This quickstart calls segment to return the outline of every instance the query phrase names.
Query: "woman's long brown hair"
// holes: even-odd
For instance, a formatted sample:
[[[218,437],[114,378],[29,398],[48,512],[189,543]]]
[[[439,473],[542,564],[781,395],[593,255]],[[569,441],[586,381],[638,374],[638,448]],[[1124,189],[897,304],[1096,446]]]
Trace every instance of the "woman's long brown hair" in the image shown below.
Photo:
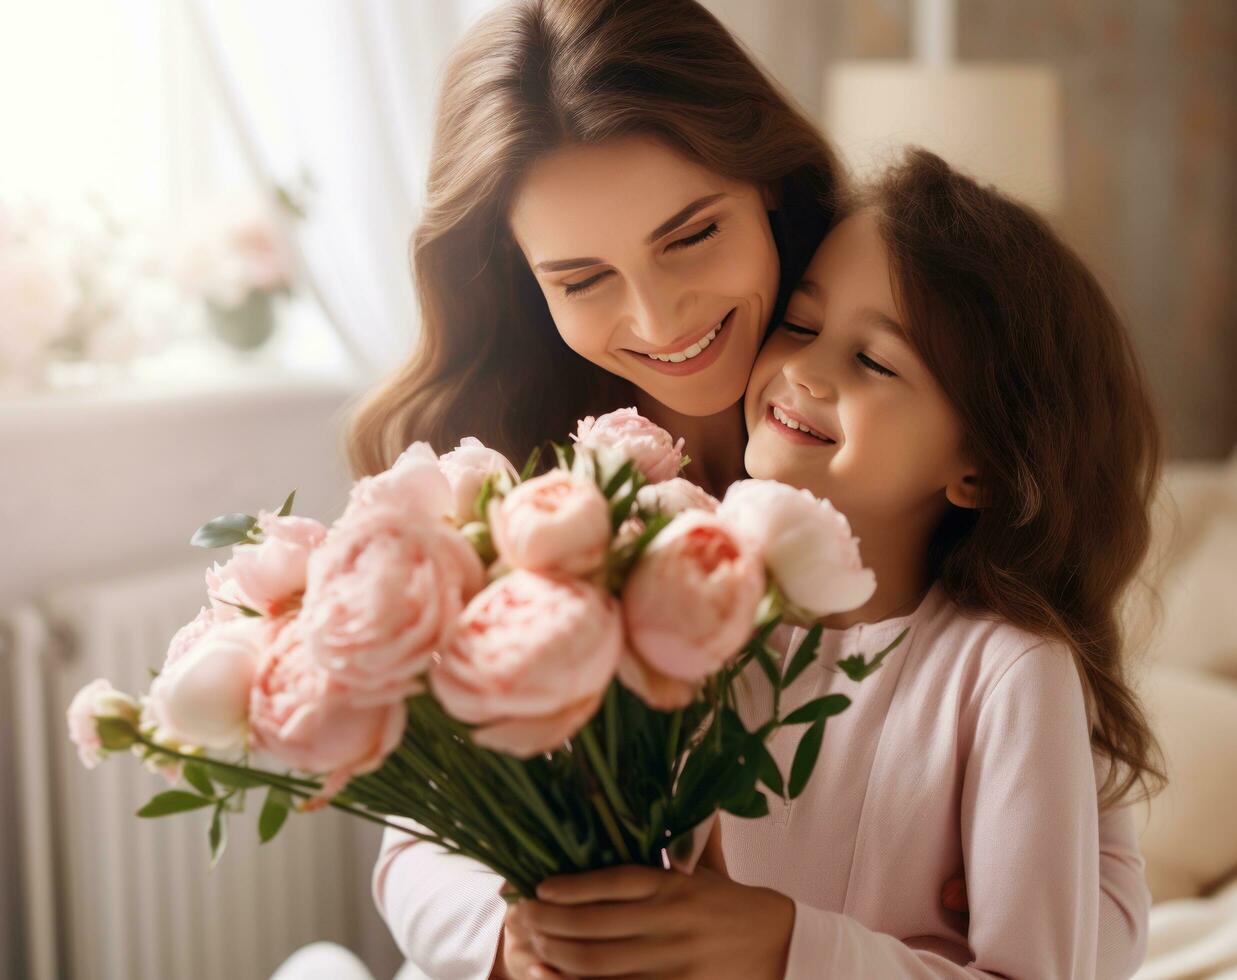
[[[1118,610],[1149,549],[1150,512],[1161,469],[1161,435],[1145,377],[1125,328],[1102,288],[1075,252],[1031,209],[957,172],[927,150],[912,150],[850,205],[874,208],[890,261],[897,301],[912,341],[960,415],[966,451],[979,470],[983,506],[976,510],[951,509],[932,542],[931,567],[949,596],[962,608],[996,615],[1034,633],[1059,639],[1073,651],[1093,715],[1092,745],[1110,761],[1099,795],[1106,806],[1126,797],[1137,782],[1146,796],[1165,785],[1162,756],[1129,680]]]
[[[771,189],[779,204],[782,282],[794,285],[834,218],[839,166],[823,138],[708,11],[691,0],[521,0],[498,7],[477,24],[454,52],[445,71],[429,168],[427,202],[410,249],[420,313],[420,337],[414,353],[358,405],[349,423],[348,450],[354,477],[382,471],[411,441],[424,440],[441,453],[471,434],[520,464],[535,445],[567,436],[579,418],[634,402],[631,386],[572,352],[560,338],[539,287],[507,230],[507,206],[525,170],[537,157],[565,144],[597,142],[634,133],[651,135],[720,175]]]

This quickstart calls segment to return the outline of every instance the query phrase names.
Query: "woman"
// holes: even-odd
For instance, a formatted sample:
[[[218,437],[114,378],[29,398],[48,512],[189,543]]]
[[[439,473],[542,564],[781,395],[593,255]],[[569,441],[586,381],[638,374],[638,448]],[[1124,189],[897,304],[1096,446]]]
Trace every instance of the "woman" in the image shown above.
[[[353,420],[350,451],[355,476],[381,471],[411,440],[426,440],[443,452],[471,434],[520,462],[534,446],[572,431],[578,418],[630,404],[687,441],[694,461],[687,475],[715,493],[743,474],[742,396],[756,351],[833,219],[841,173],[831,149],[708,12],[691,0],[521,0],[496,9],[472,30],[449,61],[439,105],[426,207],[411,250],[423,320],[418,351],[363,403]],[[484,867],[388,830],[374,875],[374,897],[403,952],[434,977],[482,977],[526,970],[526,951],[503,949],[501,878]],[[1148,899],[1130,813],[1113,808],[1101,820],[1100,976],[1128,977],[1143,959]],[[943,894],[956,895],[960,879],[953,878]]]

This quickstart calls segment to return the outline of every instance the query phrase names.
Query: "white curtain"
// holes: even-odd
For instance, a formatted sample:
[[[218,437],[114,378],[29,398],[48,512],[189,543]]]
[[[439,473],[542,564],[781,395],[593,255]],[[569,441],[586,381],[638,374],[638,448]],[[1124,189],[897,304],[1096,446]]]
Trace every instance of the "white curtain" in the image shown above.
[[[247,161],[260,181],[287,186],[304,170],[314,183],[297,236],[303,276],[361,370],[371,378],[387,371],[407,355],[416,337],[416,312],[407,250],[423,194],[436,91],[443,62],[454,41],[495,0],[367,0],[363,3],[306,3],[295,0],[266,0],[259,4],[188,0],[191,22]]]

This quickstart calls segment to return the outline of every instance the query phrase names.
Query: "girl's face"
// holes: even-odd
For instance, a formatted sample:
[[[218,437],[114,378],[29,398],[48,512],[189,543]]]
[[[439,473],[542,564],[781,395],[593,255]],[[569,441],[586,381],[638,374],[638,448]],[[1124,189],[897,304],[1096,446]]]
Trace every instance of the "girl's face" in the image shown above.
[[[537,160],[521,183],[508,216],[512,232],[539,283],[562,338],[579,355],[632,382],[671,410],[694,416],[712,415],[738,402],[742,395],[777,295],[779,262],[766,211],[769,202],[758,187],[723,178],[650,138],[634,136],[562,148]]]
[[[827,498],[858,527],[874,530],[874,522],[912,520],[916,526],[934,527],[949,501],[960,506],[974,506],[972,469],[963,458],[961,424],[949,400],[905,336],[896,305],[887,254],[873,213],[861,211],[845,219],[826,237],[789,301],[784,322],[778,325],[758,356],[744,403],[749,437],[744,464],[752,477],[780,480]]]

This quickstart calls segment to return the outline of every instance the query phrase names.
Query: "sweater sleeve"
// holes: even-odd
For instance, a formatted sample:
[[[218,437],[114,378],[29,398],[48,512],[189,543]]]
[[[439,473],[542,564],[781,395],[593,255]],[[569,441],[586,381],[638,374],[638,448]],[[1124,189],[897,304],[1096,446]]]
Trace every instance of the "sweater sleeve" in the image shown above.
[[[1144,962],[1147,950],[1150,910],[1152,899],[1145,877],[1145,861],[1139,848],[1132,806],[1125,805],[1104,810],[1099,818],[1100,879],[1097,980],[1129,980]]]
[[[970,914],[968,941],[972,960],[960,966],[919,937],[901,938],[872,931],[851,917],[797,902],[785,974],[786,980],[832,977],[948,978],[983,977],[1088,980],[1096,973],[1099,893],[1098,806],[1083,691],[1068,651],[1056,644],[1042,643],[1020,654],[997,680],[979,710],[973,742],[965,767],[960,801],[961,835]]]
[[[388,827],[385,831],[372,877],[373,899],[402,954],[435,980],[485,980],[492,974],[507,905],[499,892],[504,883],[502,876],[477,861]],[[425,828],[409,818],[391,816],[386,819],[425,832]]]

